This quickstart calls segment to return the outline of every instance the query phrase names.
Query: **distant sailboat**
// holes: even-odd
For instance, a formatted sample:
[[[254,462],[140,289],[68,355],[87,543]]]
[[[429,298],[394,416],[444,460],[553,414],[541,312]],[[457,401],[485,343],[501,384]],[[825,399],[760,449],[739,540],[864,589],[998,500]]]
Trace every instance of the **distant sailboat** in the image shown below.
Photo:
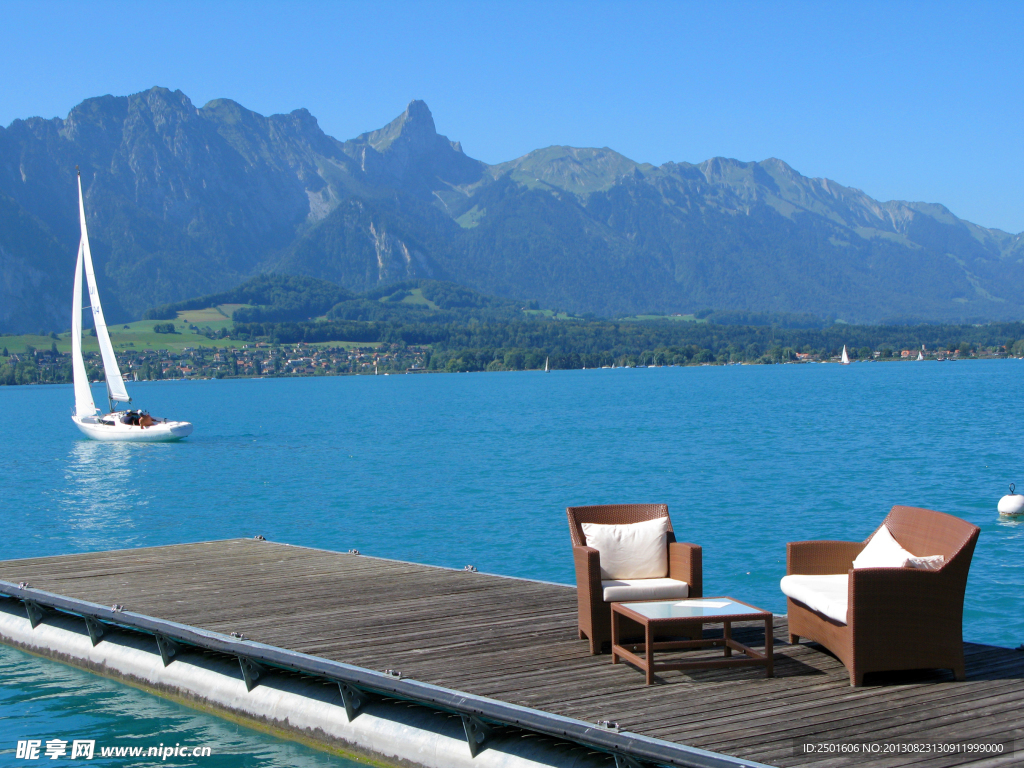
[[[919,361],[923,360],[923,352],[921,351],[920,350],[916,359]]]
[[[549,372],[549,358],[546,358],[545,362],[545,366],[544,370],[545,372]]]
[[[78,186],[81,237],[78,252],[74,285],[72,328],[72,360],[75,401],[72,419],[78,428],[89,438],[106,441],[159,442],[179,440],[190,434],[194,428],[191,423],[156,419],[141,411],[116,411],[116,403],[131,403],[123,377],[119,370],[103,314],[97,289],[87,230],[81,182],[79,173]],[[82,293],[83,271],[87,285],[96,336],[99,345],[105,375],[110,413],[101,415],[93,400],[82,353]]]
[[[846,365],[850,364],[850,360],[847,351],[846,345],[844,345],[842,352],[841,360],[841,364]]]

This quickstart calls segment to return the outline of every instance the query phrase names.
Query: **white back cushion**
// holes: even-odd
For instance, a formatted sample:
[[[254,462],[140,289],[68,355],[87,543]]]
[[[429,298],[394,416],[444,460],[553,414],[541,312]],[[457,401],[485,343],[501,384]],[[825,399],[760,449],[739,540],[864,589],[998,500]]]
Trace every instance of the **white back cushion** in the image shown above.
[[[613,525],[583,523],[582,527],[587,546],[597,549],[600,554],[601,580],[652,578],[665,578],[668,572],[667,542],[668,518],[659,518],[634,524]]]
[[[904,567],[913,555],[898,544],[884,524],[872,537],[853,563],[854,569],[884,567]]]

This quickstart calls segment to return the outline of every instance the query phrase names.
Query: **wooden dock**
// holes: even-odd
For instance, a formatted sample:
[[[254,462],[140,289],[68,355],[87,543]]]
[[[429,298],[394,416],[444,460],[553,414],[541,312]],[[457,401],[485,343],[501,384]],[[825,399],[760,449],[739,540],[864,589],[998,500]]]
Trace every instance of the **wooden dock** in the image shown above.
[[[775,677],[767,680],[761,668],[665,673],[647,687],[642,674],[626,664],[611,665],[609,655],[589,656],[587,642],[577,639],[575,588],[253,540],[235,540],[0,562],[0,580],[103,605],[123,604],[125,610],[224,634],[239,633],[258,642],[374,670],[396,669],[406,678],[593,723],[612,719],[624,730],[745,759],[780,766],[1010,765],[1024,763],[1024,651],[967,643],[967,682],[956,683],[948,671],[872,675],[864,688],[851,688],[843,665],[815,645],[789,645],[785,619],[775,621]],[[942,743],[977,740],[1019,745],[1020,755],[992,756],[924,754],[820,757],[801,754],[795,745],[805,742],[895,742]],[[736,626],[736,637],[759,648],[761,628]]]

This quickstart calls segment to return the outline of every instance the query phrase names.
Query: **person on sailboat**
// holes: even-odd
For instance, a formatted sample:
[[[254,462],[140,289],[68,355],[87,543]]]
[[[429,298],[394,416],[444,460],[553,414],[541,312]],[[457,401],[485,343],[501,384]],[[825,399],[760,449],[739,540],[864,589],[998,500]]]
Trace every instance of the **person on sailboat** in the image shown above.
[[[139,424],[140,428],[145,429],[146,427],[150,427],[156,424],[154,420],[148,412],[143,412],[139,418]]]

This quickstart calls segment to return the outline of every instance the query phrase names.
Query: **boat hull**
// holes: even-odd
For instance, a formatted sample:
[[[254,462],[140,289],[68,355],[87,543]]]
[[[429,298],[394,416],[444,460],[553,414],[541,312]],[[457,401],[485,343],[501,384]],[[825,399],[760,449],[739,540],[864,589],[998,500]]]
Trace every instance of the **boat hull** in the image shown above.
[[[94,417],[80,418],[73,415],[72,420],[84,435],[94,440],[103,441],[132,442],[169,442],[181,440],[191,434],[194,426],[188,422],[161,421],[146,428],[121,423],[118,419],[104,419],[105,423]]]

